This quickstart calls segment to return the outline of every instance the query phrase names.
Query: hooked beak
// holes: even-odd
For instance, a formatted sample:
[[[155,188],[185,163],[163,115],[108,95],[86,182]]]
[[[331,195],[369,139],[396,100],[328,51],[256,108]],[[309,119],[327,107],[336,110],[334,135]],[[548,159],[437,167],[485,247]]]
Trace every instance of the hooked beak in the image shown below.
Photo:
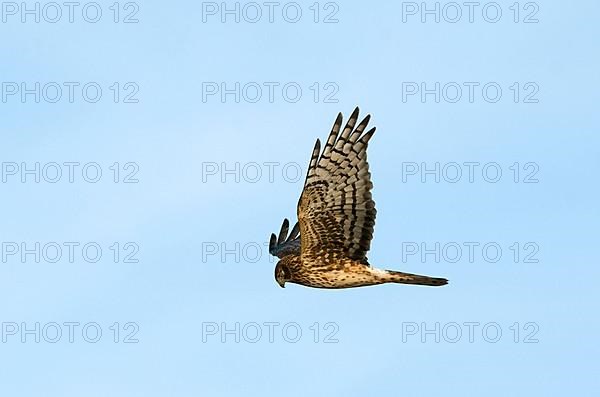
[[[285,288],[285,281],[279,282],[278,280],[278,284],[279,284],[281,288]]]

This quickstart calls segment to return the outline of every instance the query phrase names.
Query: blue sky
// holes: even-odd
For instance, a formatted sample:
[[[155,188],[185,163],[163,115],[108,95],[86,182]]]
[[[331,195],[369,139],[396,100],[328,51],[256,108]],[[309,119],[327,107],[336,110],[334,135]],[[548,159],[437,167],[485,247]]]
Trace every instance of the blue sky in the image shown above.
[[[264,3],[239,3],[239,15],[224,13],[220,2],[158,2],[118,3],[101,1],[77,6],[69,23],[69,8],[39,3],[39,21],[12,2],[1,3],[0,200],[2,259],[0,263],[1,383],[6,394],[59,396],[266,395],[454,395],[589,395],[600,386],[595,372],[598,349],[597,291],[598,157],[598,26],[591,17],[600,11],[597,2],[482,3],[473,10],[473,23],[464,4],[458,22],[455,5],[439,2],[439,24],[416,3],[313,2],[281,3],[271,11]],[[285,216],[292,219],[315,138],[325,138],[338,111],[348,116],[356,105],[379,127],[368,150],[378,214],[369,260],[374,266],[449,278],[449,286],[438,288],[391,285],[336,291],[277,286],[265,244]]]

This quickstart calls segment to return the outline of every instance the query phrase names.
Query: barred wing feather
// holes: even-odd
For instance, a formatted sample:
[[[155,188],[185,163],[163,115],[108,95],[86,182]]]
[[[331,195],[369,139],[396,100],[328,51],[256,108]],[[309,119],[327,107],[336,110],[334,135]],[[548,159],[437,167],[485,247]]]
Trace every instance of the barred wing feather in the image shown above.
[[[359,111],[357,107],[350,117],[344,129],[341,131],[342,117],[341,112],[337,117],[322,153],[320,141],[316,142],[311,158],[303,191],[298,204],[298,217],[302,239],[301,252],[302,256],[326,256],[337,255],[347,257],[367,264],[366,254],[369,250],[374,228],[376,213],[375,205],[371,193],[372,185],[366,151],[369,142],[375,131],[375,127],[363,134],[370,119],[368,114],[355,129]]]

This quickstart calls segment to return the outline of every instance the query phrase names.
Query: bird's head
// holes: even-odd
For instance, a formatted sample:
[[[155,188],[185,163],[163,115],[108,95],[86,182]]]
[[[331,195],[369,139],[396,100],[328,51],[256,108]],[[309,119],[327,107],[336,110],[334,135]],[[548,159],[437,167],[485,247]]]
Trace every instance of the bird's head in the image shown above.
[[[285,282],[291,280],[291,273],[288,266],[286,257],[285,257],[278,262],[275,268],[275,278],[278,284],[283,288],[285,288]]]

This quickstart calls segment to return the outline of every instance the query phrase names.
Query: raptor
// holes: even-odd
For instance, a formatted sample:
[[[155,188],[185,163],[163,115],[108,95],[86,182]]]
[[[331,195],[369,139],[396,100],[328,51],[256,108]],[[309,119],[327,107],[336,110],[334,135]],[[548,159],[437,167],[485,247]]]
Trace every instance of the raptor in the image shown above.
[[[370,119],[369,114],[357,125],[359,111],[358,106],[353,112],[342,130],[342,113],[338,115],[322,152],[320,140],[316,141],[310,161],[303,189],[297,207],[298,221],[289,233],[289,221],[284,219],[279,235],[271,234],[269,252],[280,259],[275,268],[275,279],[282,288],[287,281],[309,287],[338,289],[391,283],[439,286],[447,284],[447,279],[373,268],[365,257],[370,248],[375,223],[376,211],[371,192],[373,186],[367,160],[367,146],[375,131],[375,126],[364,133]]]

